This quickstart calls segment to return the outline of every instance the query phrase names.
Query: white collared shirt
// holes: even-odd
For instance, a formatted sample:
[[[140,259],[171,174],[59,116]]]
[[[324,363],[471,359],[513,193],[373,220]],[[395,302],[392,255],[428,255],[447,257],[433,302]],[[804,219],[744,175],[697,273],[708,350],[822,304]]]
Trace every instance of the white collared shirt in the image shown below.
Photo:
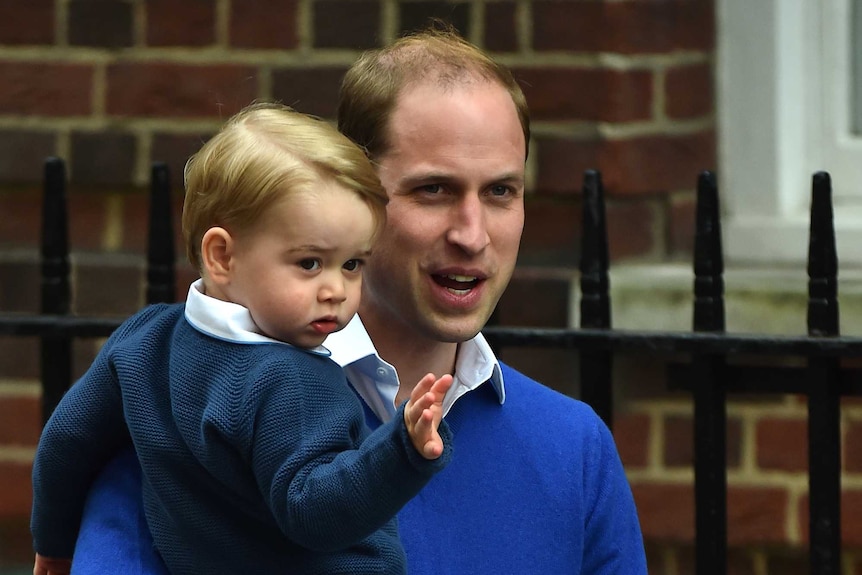
[[[357,314],[343,330],[329,335],[323,345],[309,351],[329,356],[343,368],[349,381],[379,419],[383,422],[390,420],[397,411],[395,401],[399,386],[399,380],[395,368],[379,356],[363,324]],[[272,343],[291,344],[265,336],[253,320],[249,311],[244,306],[210,297],[203,293],[203,280],[199,279],[190,286],[186,302],[185,317],[194,328],[215,338],[242,343]],[[499,363],[482,333],[459,345],[453,384],[443,401],[444,417],[458,398],[489,381],[497,393],[501,405],[505,400],[505,388]]]
[[[384,422],[392,418],[397,408],[395,401],[399,386],[399,379],[394,367],[379,356],[358,315],[344,329],[329,336],[324,343],[331,353],[331,359],[343,367],[349,381],[379,419]],[[498,361],[486,340],[481,333],[460,345],[457,357],[453,384],[444,399],[443,412],[445,416],[457,399],[486,382],[490,383],[496,391],[501,405],[505,400],[505,389],[501,370]]]
[[[199,331],[218,339],[239,343],[253,344],[258,343],[276,343],[286,345],[292,344],[266,336],[255,323],[248,309],[241,305],[214,298],[205,294],[203,280],[199,279],[190,285],[186,300],[185,317],[190,324]],[[331,352],[322,346],[314,348],[300,348],[313,353],[329,356]]]

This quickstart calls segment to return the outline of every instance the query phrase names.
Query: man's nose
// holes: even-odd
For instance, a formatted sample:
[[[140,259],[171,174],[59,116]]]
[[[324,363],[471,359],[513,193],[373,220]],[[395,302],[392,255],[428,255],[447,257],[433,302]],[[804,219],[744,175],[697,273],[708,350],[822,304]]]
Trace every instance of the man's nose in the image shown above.
[[[447,240],[451,243],[458,246],[467,253],[473,255],[479,253],[489,245],[490,239],[487,228],[485,207],[477,194],[466,194],[453,208],[450,218]]]

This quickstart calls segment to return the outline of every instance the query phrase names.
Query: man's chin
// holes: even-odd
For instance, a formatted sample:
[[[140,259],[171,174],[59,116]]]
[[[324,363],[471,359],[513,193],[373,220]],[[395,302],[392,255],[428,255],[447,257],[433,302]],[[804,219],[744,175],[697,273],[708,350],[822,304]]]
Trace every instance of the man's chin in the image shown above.
[[[434,335],[434,339],[441,342],[448,343],[461,343],[469,340],[476,336],[484,326],[487,320],[483,315],[482,317],[462,318],[452,319],[454,318],[437,317],[427,326]]]

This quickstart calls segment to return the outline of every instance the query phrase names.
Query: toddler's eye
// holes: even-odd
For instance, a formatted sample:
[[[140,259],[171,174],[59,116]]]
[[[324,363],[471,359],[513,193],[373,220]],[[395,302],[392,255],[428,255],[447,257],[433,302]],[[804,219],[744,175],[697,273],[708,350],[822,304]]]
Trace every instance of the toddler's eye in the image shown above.
[[[361,267],[363,262],[359,259],[351,259],[346,262],[343,266],[344,269],[348,271],[358,271]]]
[[[320,261],[313,259],[304,259],[299,262],[299,266],[304,269],[310,271],[318,269],[320,266]]]

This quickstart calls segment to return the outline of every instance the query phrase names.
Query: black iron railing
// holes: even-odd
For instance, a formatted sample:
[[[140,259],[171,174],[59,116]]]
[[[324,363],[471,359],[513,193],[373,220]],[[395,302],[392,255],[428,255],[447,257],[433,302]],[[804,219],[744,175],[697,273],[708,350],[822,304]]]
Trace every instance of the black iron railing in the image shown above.
[[[581,398],[592,406],[609,426],[613,423],[612,367],[615,354],[638,352],[688,356],[689,362],[668,364],[667,381],[670,389],[687,390],[693,395],[695,428],[696,572],[700,575],[724,575],[727,570],[726,399],[728,394],[801,394],[809,397],[810,572],[814,575],[837,575],[840,571],[840,465],[839,402],[841,395],[862,395],[862,370],[841,368],[841,358],[862,358],[862,338],[838,335],[837,264],[831,202],[831,183],[827,173],[813,175],[809,261],[808,335],[786,337],[725,333],[723,268],[717,184],[714,175],[706,171],[698,177],[695,241],[692,332],[635,331],[612,329],[608,274],[608,250],[602,182],[599,172],[586,172],[583,188],[583,231],[580,285],[580,327],[571,329],[536,329],[490,326],[484,332],[495,349],[517,346],[563,348],[580,355]],[[37,336],[42,341],[41,368],[44,419],[48,417],[71,382],[71,342],[76,338],[107,337],[125,318],[96,318],[71,316],[64,163],[54,157],[46,162],[42,251],[41,315],[0,314],[0,335]],[[152,172],[151,203],[147,265],[147,303],[175,300],[173,227],[171,221],[169,178],[164,164],[154,164]],[[785,363],[745,365],[727,358],[803,358],[808,362],[800,368]]]

